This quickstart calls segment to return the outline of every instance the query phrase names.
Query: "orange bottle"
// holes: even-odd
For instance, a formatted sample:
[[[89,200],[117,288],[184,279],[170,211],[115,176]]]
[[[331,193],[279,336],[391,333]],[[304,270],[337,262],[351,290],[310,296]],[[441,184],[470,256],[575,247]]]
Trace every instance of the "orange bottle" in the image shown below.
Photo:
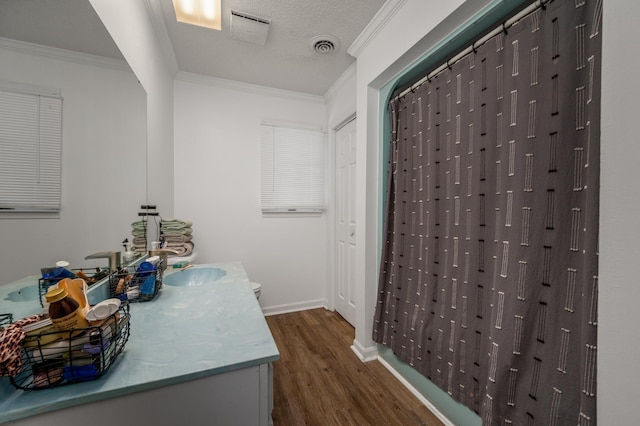
[[[53,324],[58,330],[63,331],[88,327],[90,326],[79,308],[79,303],[69,296],[66,288],[51,288],[46,294],[46,299],[49,304],[49,315]]]

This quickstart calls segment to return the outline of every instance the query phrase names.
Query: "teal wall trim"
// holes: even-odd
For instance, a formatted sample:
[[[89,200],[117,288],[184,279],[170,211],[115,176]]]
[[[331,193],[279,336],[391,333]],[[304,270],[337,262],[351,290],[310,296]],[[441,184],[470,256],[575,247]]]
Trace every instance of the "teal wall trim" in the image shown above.
[[[495,0],[480,11],[471,19],[452,31],[448,37],[430,48],[417,60],[380,89],[379,122],[381,153],[379,166],[381,183],[380,204],[380,218],[378,241],[380,248],[384,230],[385,208],[387,189],[387,166],[389,159],[389,146],[391,138],[391,126],[388,105],[391,98],[420,79],[478,39],[531,3],[531,0]],[[455,425],[478,426],[482,424],[480,417],[465,406],[455,401],[449,395],[407,364],[399,360],[387,346],[378,345],[379,356],[390,365],[448,419]]]
[[[499,27],[507,19],[534,2],[530,0],[493,0],[469,20],[452,31],[448,37],[431,47],[413,64],[409,66],[386,85],[393,88],[392,96],[414,83],[455,55],[471,45],[475,41],[495,28]]]
[[[392,352],[390,348],[382,345],[378,345],[378,349],[379,355],[428,400],[443,415],[454,425],[475,426],[482,426],[482,419],[470,409],[454,400],[448,393],[438,387],[425,377],[418,373],[409,365],[399,360]]]

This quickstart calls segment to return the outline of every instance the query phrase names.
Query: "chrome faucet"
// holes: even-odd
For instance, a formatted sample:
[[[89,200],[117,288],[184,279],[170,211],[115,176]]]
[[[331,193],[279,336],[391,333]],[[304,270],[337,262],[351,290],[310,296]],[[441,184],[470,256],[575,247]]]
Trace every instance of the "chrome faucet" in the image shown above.
[[[171,249],[161,248],[159,249],[153,249],[149,250],[149,256],[159,256],[162,260],[162,270],[166,270],[168,262],[167,259],[169,254],[179,255],[177,254],[180,254],[176,251]]]
[[[106,251],[104,252],[100,252],[89,255],[85,257],[85,260],[92,259],[106,258],[109,259],[109,271],[113,272],[117,271],[121,265],[121,251]]]
[[[149,255],[151,256],[165,254],[173,254],[178,255],[179,253],[178,251],[171,249],[162,248],[160,249],[152,249],[149,251]]]

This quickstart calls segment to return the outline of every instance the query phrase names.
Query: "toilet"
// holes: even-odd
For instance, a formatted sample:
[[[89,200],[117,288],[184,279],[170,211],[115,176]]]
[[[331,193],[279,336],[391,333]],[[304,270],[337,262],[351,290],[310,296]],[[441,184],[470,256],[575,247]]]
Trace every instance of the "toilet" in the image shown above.
[[[253,282],[251,282],[252,289],[257,299],[261,298],[260,297],[261,289],[261,284]]]
[[[182,262],[186,262],[190,264],[195,264],[198,257],[198,253],[194,251],[188,256],[169,256],[167,259],[167,265],[170,266],[174,265],[175,263]]]

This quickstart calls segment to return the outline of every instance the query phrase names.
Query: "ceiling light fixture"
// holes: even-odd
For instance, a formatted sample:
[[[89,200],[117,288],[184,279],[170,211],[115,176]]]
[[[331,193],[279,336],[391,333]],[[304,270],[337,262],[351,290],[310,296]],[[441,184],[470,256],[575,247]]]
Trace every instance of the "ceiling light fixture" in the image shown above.
[[[216,30],[221,30],[221,0],[173,0],[173,3],[177,21],[193,25],[200,26]]]

